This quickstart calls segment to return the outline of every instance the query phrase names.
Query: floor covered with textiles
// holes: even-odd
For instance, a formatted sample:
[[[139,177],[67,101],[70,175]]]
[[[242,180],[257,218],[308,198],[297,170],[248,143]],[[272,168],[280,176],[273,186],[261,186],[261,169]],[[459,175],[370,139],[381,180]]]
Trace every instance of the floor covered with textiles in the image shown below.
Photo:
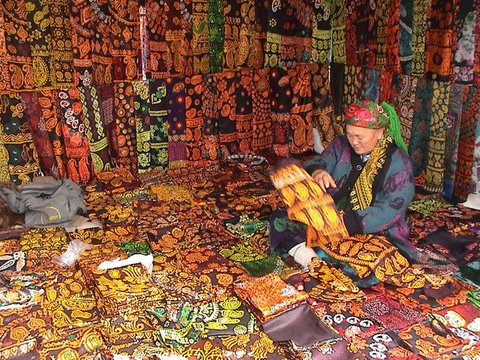
[[[444,293],[379,284],[367,289],[358,289],[333,267],[299,268],[292,260],[269,252],[268,215],[283,204],[267,173],[269,163],[263,158],[231,157],[221,163],[200,169],[182,168],[156,171],[133,177],[125,168],[99,174],[95,182],[85,187],[86,216],[94,227],[28,229],[4,234],[0,244],[0,283],[1,359],[251,359],[474,359],[480,352],[480,297],[477,289],[479,211],[449,204],[434,196],[418,196],[411,206],[412,240],[418,247],[421,261],[432,272],[453,277]],[[56,261],[68,248],[69,243],[86,247],[72,266],[62,266]],[[109,269],[98,269],[99,264],[111,264]]]

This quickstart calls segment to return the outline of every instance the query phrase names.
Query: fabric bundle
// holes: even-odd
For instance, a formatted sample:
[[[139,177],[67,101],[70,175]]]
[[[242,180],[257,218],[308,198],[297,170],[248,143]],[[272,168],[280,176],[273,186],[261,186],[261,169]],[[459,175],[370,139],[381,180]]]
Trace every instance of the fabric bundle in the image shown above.
[[[160,299],[160,293],[152,283],[151,278],[142,265],[128,265],[128,266],[106,270],[94,270],[93,273],[94,278],[93,282],[94,288],[94,293],[97,299],[97,305],[102,313],[106,316],[114,317],[119,316],[126,316],[138,314],[142,314],[147,309],[155,305]]]
[[[278,274],[273,273],[261,277],[251,278],[235,283],[234,289],[237,294],[262,323],[275,317],[297,306],[308,298],[306,292],[299,292],[291,285],[282,280]]]
[[[309,226],[312,230],[307,232],[307,246],[312,247],[323,245],[331,242],[334,246],[339,244],[342,238],[349,236],[348,232],[337,210],[333,199],[329,194],[325,193],[315,181],[304,169],[294,163],[282,166],[271,174],[272,182],[279,192],[281,197],[287,206],[287,212],[290,219],[298,221]]]

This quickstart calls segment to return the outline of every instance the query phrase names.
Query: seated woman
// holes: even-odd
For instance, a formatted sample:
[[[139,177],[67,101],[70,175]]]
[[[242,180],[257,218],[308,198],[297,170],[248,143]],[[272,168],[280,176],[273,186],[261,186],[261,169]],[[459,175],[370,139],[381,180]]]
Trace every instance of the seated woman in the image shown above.
[[[352,104],[345,110],[344,119],[346,126],[345,135],[337,136],[322,153],[305,162],[303,166],[324,191],[332,195],[338,210],[343,211],[343,219],[349,234],[376,234],[386,236],[408,260],[415,261],[416,248],[408,239],[410,232],[406,211],[413,198],[415,189],[411,163],[400,132],[399,119],[393,107],[385,102],[380,105],[369,101],[362,101]],[[284,250],[294,257],[295,261],[304,266],[308,264],[312,257],[319,256],[331,261],[326,254],[307,247],[305,243],[306,226],[300,222],[289,220],[284,209],[273,212],[270,221],[270,238],[272,248]],[[376,280],[364,279],[367,286]],[[343,264],[342,268],[348,274],[348,266]]]

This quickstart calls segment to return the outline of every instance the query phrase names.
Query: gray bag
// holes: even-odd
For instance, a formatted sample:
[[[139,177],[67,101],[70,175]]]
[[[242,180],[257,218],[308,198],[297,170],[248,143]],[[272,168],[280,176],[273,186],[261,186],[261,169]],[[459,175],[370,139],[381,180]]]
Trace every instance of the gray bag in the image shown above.
[[[80,186],[70,180],[58,180],[46,182],[34,182],[23,185],[19,190],[12,189],[7,187],[0,187],[0,197],[6,201],[11,211],[18,214],[25,213],[25,227],[41,228],[51,226],[59,226],[68,224],[79,212],[86,213],[86,207],[83,200],[83,192]]]

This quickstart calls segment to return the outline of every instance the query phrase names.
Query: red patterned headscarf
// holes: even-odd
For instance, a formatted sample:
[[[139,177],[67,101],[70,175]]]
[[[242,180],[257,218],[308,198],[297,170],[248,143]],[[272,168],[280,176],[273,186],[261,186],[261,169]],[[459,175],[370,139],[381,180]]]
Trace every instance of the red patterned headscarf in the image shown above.
[[[365,100],[363,100],[351,104],[348,106],[344,114],[345,124],[359,127],[375,129],[386,128],[388,125],[388,115],[384,109],[379,105],[373,102]]]
[[[393,106],[385,102],[383,102],[379,105],[371,101],[363,100],[350,104],[347,108],[344,115],[345,124],[360,127],[374,129],[388,129],[388,135],[390,135],[398,147],[405,151],[407,154],[407,148],[402,138],[399,118]]]

